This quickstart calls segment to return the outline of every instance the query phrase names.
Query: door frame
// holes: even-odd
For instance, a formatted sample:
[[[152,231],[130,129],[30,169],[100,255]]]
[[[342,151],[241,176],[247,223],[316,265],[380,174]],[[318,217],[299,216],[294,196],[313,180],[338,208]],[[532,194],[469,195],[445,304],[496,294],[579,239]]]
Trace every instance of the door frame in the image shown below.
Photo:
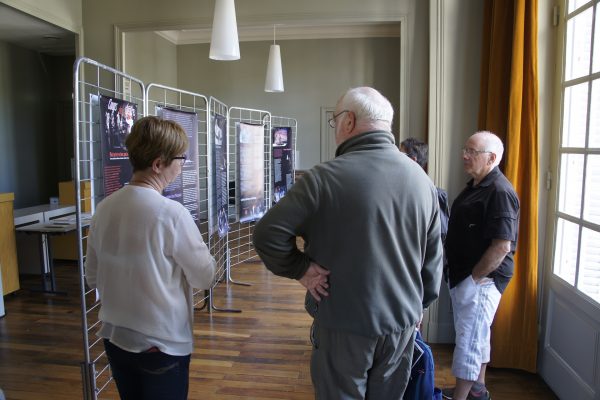
[[[337,147],[335,141],[334,128],[330,127],[328,122],[332,117],[335,112],[335,107],[329,106],[322,106],[320,114],[321,114],[320,144],[320,162],[324,162],[333,159],[335,156],[335,152]]]

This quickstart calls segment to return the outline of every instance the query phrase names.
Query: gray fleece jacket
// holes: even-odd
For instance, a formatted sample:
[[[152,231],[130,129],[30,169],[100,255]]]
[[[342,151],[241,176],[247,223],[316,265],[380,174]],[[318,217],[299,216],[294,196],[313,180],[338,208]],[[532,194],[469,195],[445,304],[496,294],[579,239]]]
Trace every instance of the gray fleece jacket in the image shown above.
[[[442,274],[442,246],[440,238],[439,206],[435,187],[419,165],[400,152],[391,133],[382,131],[363,132],[338,146],[335,159],[318,165],[306,172],[283,198],[265,214],[255,227],[253,239],[256,250],[268,269],[277,275],[299,280],[303,276],[311,260],[330,270],[329,281],[329,295],[320,302],[316,316],[318,323],[326,328],[364,336],[378,336],[400,331],[417,323],[424,308],[437,298]],[[305,240],[304,253],[296,245],[296,235]]]

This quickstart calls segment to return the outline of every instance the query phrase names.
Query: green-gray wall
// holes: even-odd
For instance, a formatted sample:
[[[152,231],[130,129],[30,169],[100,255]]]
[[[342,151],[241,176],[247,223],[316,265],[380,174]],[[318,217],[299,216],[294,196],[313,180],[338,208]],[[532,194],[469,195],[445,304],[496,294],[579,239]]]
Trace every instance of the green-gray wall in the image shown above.
[[[125,34],[124,53],[124,66],[123,71],[138,78],[147,84],[153,82],[172,87],[177,87],[177,46],[153,32],[129,32]]]
[[[321,107],[334,107],[340,95],[350,87],[366,85],[377,88],[391,101],[397,113],[399,102],[400,53],[399,38],[365,39],[280,40],[285,92],[281,93],[264,93],[264,85],[270,42],[240,42],[241,60],[233,62],[212,61],[208,58],[209,44],[178,46],[177,58],[178,74],[178,87],[217,98],[230,106],[258,109],[270,111],[272,115],[297,118],[299,127],[298,149],[300,153],[299,169],[309,168],[320,162],[320,129]],[[397,137],[398,118],[396,113],[394,121],[394,131]]]

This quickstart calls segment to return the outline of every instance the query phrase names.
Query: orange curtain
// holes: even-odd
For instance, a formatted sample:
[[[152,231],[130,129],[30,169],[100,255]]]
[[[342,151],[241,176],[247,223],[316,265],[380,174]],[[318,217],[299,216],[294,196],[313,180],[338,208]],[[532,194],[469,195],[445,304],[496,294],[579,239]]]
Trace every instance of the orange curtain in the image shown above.
[[[538,100],[537,39],[537,0],[486,0],[484,22],[480,108],[479,113],[479,128],[495,132],[503,139],[505,146],[504,164],[500,165],[518,193],[521,205],[519,235],[515,260],[515,275],[504,293],[492,327],[492,352],[491,367],[515,368],[535,372],[537,359],[538,283]]]

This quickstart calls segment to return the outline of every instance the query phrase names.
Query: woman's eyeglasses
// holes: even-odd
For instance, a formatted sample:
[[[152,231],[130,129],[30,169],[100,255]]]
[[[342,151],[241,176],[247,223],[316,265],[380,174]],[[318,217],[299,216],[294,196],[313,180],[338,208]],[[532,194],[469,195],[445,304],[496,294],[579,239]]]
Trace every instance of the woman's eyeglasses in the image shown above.
[[[182,166],[186,163],[187,159],[187,155],[183,155],[181,156],[173,157],[172,160],[178,160],[180,161],[180,165]]]

